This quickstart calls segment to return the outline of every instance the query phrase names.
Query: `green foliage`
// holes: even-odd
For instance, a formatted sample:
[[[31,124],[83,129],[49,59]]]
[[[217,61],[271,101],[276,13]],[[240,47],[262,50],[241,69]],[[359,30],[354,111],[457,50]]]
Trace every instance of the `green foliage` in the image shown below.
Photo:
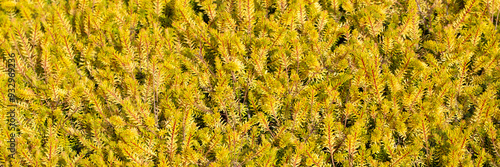
[[[419,0],[354,0],[163,0],[25,1],[0,0],[0,52],[2,56],[1,68],[2,120],[7,120],[8,90],[7,55],[16,54],[16,116],[18,125],[16,158],[9,158],[9,133],[7,121],[0,121],[0,161],[6,166],[383,166],[500,166],[500,55],[498,22],[500,13],[500,2],[493,0],[451,0],[441,1]]]

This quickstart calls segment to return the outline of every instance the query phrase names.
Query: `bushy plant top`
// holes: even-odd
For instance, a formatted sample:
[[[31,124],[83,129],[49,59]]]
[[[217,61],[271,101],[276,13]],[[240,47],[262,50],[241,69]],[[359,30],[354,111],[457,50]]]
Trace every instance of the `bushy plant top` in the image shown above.
[[[1,62],[0,163],[5,166],[223,166],[485,166],[500,166],[500,142],[498,129],[500,124],[500,77],[499,30],[500,0],[288,0],[43,0],[0,0],[0,44]]]

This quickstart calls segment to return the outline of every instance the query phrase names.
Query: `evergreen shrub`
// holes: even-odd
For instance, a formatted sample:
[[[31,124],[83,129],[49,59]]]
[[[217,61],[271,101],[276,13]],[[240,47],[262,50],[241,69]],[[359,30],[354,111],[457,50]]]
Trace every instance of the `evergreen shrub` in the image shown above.
[[[138,166],[142,167],[157,166],[350,166],[500,166],[500,81],[500,37],[499,32],[500,0],[208,0],[0,0],[0,50],[1,64],[0,161],[3,166]]]

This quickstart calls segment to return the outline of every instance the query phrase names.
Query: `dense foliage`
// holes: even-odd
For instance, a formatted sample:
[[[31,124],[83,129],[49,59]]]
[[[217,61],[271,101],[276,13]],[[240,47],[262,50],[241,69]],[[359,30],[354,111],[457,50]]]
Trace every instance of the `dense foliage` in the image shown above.
[[[500,6],[499,0],[277,0],[32,0],[0,0],[0,39],[1,67],[0,162],[7,166],[276,166],[500,166],[500,141],[498,129],[500,125],[500,38],[498,25]],[[8,101],[9,55],[15,55],[15,103]],[[16,130],[9,129],[9,105],[15,105]],[[17,134],[14,158],[9,157],[11,133]]]

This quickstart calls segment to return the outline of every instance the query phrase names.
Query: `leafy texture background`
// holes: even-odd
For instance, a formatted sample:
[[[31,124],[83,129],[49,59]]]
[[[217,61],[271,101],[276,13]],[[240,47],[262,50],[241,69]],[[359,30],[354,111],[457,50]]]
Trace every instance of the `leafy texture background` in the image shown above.
[[[499,0],[263,0],[16,0],[0,0],[0,39],[1,67],[0,160],[6,166],[291,166],[500,166],[499,138],[500,108]],[[16,83],[17,153],[10,159],[8,121],[7,58],[12,53],[16,55]]]

